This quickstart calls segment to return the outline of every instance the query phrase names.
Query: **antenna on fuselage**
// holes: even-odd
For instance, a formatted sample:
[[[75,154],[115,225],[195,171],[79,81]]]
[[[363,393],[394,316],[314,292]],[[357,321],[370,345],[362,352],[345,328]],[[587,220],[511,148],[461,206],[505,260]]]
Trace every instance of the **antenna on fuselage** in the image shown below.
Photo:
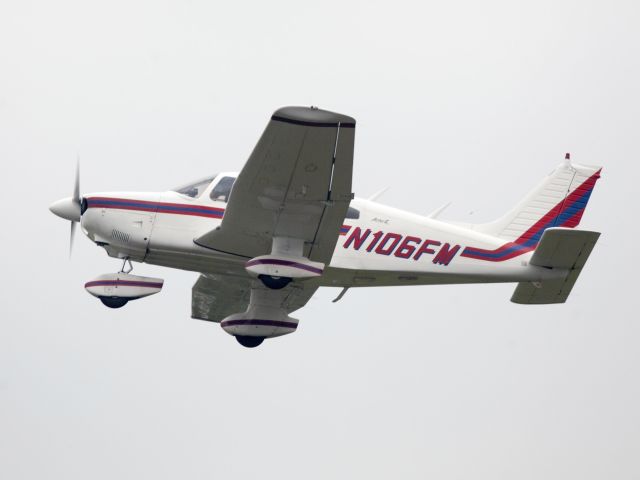
[[[387,186],[378,191],[366,199],[369,201],[374,201],[387,191],[390,188]]]
[[[445,210],[453,203],[450,201],[438,208],[428,215],[426,216],[429,218],[435,219]]]

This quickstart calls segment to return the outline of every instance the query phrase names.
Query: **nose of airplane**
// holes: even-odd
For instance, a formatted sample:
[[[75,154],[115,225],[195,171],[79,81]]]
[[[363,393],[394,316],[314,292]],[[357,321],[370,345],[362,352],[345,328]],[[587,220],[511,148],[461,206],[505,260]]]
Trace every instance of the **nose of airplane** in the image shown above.
[[[75,222],[79,222],[81,215],[81,205],[71,197],[68,197],[57,201],[51,204],[49,208],[51,212],[60,217],[64,219],[69,220]]]

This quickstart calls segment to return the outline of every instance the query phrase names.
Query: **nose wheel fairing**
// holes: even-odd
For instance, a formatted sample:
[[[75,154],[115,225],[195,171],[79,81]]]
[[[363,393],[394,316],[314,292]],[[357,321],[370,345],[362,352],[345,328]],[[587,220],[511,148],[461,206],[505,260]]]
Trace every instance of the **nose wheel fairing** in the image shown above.
[[[163,286],[163,280],[157,278],[137,276],[122,271],[114,274],[107,274],[101,275],[90,281],[85,284],[85,288],[89,294],[101,300],[104,305],[111,308],[119,308],[125,305],[129,301],[149,296],[160,292]]]

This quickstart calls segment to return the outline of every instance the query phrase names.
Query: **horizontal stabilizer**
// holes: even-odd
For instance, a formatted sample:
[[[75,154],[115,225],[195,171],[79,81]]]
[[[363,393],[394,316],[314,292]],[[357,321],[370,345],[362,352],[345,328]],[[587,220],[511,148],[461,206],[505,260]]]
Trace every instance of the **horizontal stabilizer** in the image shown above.
[[[546,229],[530,261],[531,265],[555,269],[567,269],[567,274],[564,278],[539,282],[520,282],[517,287],[511,299],[512,302],[522,304],[542,304],[565,303],[600,234],[596,232],[557,227]]]

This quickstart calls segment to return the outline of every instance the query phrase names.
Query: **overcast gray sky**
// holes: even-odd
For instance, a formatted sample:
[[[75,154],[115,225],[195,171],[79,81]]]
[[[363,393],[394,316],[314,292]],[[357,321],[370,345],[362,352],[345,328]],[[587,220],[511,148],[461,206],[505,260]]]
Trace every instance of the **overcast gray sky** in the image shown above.
[[[1,1],[0,6],[0,159],[2,167],[2,301],[0,305],[0,477],[8,479],[249,478],[628,479],[640,478],[640,330],[637,311],[638,176],[640,99],[640,7],[634,1],[442,2],[369,1],[271,2],[154,1],[64,2]],[[423,214],[453,200],[445,219],[482,222],[500,216],[570,152],[576,162],[605,166],[581,225],[604,233],[566,305],[524,306],[509,303],[514,285],[420,287],[351,291],[335,305],[336,290],[321,290],[296,317],[302,320],[298,332],[247,351],[215,325],[189,319],[193,274],[138,264],[135,273],[166,278],[164,292],[113,312],[83,291],[84,282],[102,273],[117,271],[119,264],[79,234],[72,260],[68,261],[68,224],[46,210],[52,201],[71,194],[76,153],[81,155],[83,192],[114,190],[161,190],[219,171],[240,169],[274,109],[289,104],[316,105],[357,118],[354,190],[361,197],[390,186],[381,202]]]

